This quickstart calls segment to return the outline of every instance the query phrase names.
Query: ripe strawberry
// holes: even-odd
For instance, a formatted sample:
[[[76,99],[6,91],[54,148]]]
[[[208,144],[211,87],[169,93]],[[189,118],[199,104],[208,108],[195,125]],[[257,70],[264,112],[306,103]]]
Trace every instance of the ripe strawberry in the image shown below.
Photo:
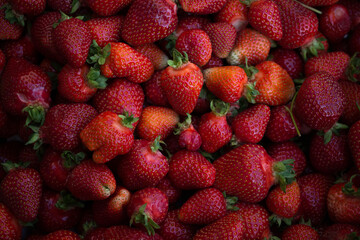
[[[191,224],[206,225],[211,223],[221,218],[226,215],[227,209],[227,203],[225,198],[219,190],[215,188],[207,188],[201,190],[197,192],[188,199],[181,207],[178,216],[180,222],[187,224]]]
[[[109,227],[121,223],[125,223],[126,219],[126,207],[130,200],[131,194],[125,187],[117,186],[116,190],[111,196],[104,200],[96,201],[92,202],[92,209],[93,217],[97,225],[103,227]]]
[[[360,231],[360,227],[355,225],[348,224],[342,223],[335,223],[331,225],[326,227],[321,235],[321,239],[324,240],[344,240],[351,239],[349,235],[353,234],[353,236],[355,232],[355,235],[359,236]]]
[[[229,109],[230,104],[220,101],[211,101],[211,112],[202,115],[199,124],[198,131],[201,136],[202,142],[201,148],[205,151],[211,153],[215,152],[225,145],[230,141],[232,136],[232,132],[231,128],[227,122],[226,115]]]
[[[118,176],[125,187],[130,190],[139,190],[148,187],[154,187],[158,184],[161,179],[165,177],[169,170],[169,164],[166,157],[160,152],[161,148],[160,136],[151,142],[147,140],[143,139],[135,140],[134,144],[130,151],[125,155],[121,159],[117,169]]]
[[[326,72],[319,72],[306,78],[298,92],[295,102],[295,113],[299,120],[303,122],[313,129],[318,130],[328,130],[334,125],[341,115],[344,108],[345,98],[339,83],[333,78],[333,76]]]
[[[128,44],[133,45],[140,45],[148,43],[152,43],[159,40],[164,38],[171,34],[175,30],[178,21],[177,14],[177,7],[175,3],[169,0],[134,0],[131,5],[126,15],[122,31],[122,37]]]
[[[113,42],[117,42],[122,39],[121,38],[121,31],[124,20],[124,16],[110,16],[112,17],[97,18],[93,18],[85,22],[89,28],[92,39],[96,41],[97,43],[101,48],[105,47],[108,43]]]
[[[90,7],[93,12],[100,16],[111,16],[115,15],[121,10],[130,4],[133,0],[122,0],[118,1],[112,0],[103,1],[99,0],[87,0],[87,4],[89,8]]]
[[[206,32],[209,37],[211,41],[212,51],[213,54],[220,58],[226,58],[232,49],[235,43],[236,37],[236,32],[237,34],[235,27],[229,23],[225,22],[217,22],[215,23],[210,23],[205,25],[204,30]]]
[[[152,43],[142,45],[138,46],[137,45],[134,49],[139,52],[143,54],[147,57],[149,58],[153,65],[155,70],[161,70],[167,67],[167,62],[169,59],[167,55],[156,45]]]
[[[156,71],[149,80],[145,82],[143,86],[145,95],[146,96],[146,100],[150,103],[157,106],[169,106],[168,101],[161,87],[161,79],[162,71]]]
[[[223,59],[220,58],[212,54],[211,58],[210,59],[207,64],[202,67],[203,70],[210,68],[217,67],[225,66],[224,65]]]
[[[169,201],[169,204],[173,204],[177,202],[180,198],[181,196],[182,190],[174,186],[170,180],[170,179],[167,174],[167,176],[166,176],[160,180],[156,187],[157,188],[164,192],[167,196]]]
[[[359,169],[360,171],[360,150],[359,146],[360,138],[360,121],[358,121],[352,125],[348,133],[348,145],[350,149],[352,156],[358,170]]]
[[[317,32],[313,40],[307,43],[301,47],[301,54],[304,60],[307,61],[307,59],[308,59],[314,56],[318,56],[324,54],[328,52],[329,44],[328,40],[326,38],[321,32]]]
[[[38,214],[39,226],[43,231],[48,232],[52,232],[63,229],[69,229],[73,227],[77,224],[80,219],[82,211],[84,204],[75,199],[67,192],[63,191],[60,193],[47,190],[44,190],[41,197],[40,206]]]
[[[292,178],[294,177],[293,171],[290,170],[290,166],[286,166],[287,162],[275,162],[267,153],[261,145],[251,144],[245,144],[234,149],[217,159],[213,164],[216,170],[216,177],[214,187],[231,195],[238,197],[240,201],[252,202],[255,203],[265,199],[271,186],[280,181],[283,190],[286,183],[290,183]]]
[[[350,56],[347,54],[343,52],[329,52],[317,57],[314,57],[308,60],[305,65],[305,73],[306,77],[312,76],[316,73],[323,71],[333,75],[333,76],[336,82],[337,81],[341,79],[346,79],[346,70],[350,62]]]
[[[272,53],[272,61],[273,61],[278,64],[284,69],[285,69],[292,79],[295,79],[300,77],[303,72],[304,64],[301,58],[297,52],[293,50],[281,48],[276,48]]]
[[[179,37],[184,31],[194,29],[202,29],[203,31],[204,26],[211,22],[209,18],[198,15],[180,15],[179,17],[179,21],[173,34],[174,34],[175,38]],[[168,40],[172,40],[171,38]]]
[[[179,146],[188,150],[192,151],[196,151],[200,148],[202,144],[202,140],[200,135],[196,129],[194,127],[192,123],[192,118],[190,114],[187,114],[187,116],[183,123],[178,122],[177,127],[174,131],[174,135],[179,135],[178,142]]]
[[[0,234],[4,240],[20,240],[21,238],[21,233],[22,229],[18,221],[15,217],[6,206],[2,203],[0,203],[0,224],[1,222]]]
[[[180,0],[179,2],[182,8],[185,12],[196,14],[202,14],[202,15],[215,13],[219,11],[225,4],[227,0],[209,0],[205,1],[197,0],[193,1],[187,0]]]
[[[104,164],[98,164],[91,160],[84,160],[72,170],[69,176],[67,181],[66,186],[73,196],[79,199],[84,201],[95,200],[103,200],[107,198],[112,195],[115,191],[116,186],[116,182],[113,174],[109,168]]]
[[[352,29],[356,27],[360,21],[360,13],[359,15],[360,4],[358,1],[354,0],[341,0],[337,3],[344,5],[347,9],[351,18],[352,24]]]
[[[351,29],[351,19],[347,10],[346,7],[340,4],[334,4],[323,8],[322,13],[319,17],[319,29],[326,37],[329,41],[333,43],[340,42],[344,37]]]
[[[303,239],[312,240],[319,240],[320,238],[316,230],[309,226],[304,224],[295,224],[297,225],[293,225],[284,230],[284,231],[281,238],[283,240],[299,240]]]
[[[204,227],[199,230],[195,235],[193,239],[194,240],[219,239],[227,239],[238,240],[242,239],[245,229],[244,230],[244,225],[242,221],[242,219],[239,214],[235,213],[231,213],[221,218],[215,222]]]
[[[0,48],[0,75],[5,65],[6,61],[6,57],[2,50]]]
[[[159,225],[165,220],[168,210],[168,200],[166,195],[160,190],[156,188],[145,188],[138,191],[133,194],[127,207],[127,215],[131,218],[130,225],[134,224],[137,226],[144,226],[150,236],[155,234],[155,229],[159,229]]]
[[[17,169],[12,169],[5,177],[1,182],[0,185],[1,200],[9,209],[15,216],[18,220],[25,222],[29,222],[35,220],[37,215],[40,204],[40,200],[42,192],[42,181],[40,175],[36,170],[29,168],[25,169],[19,168]]]
[[[8,19],[9,17],[6,16],[8,12],[12,12],[11,6],[9,4],[8,5],[6,0],[0,0],[0,5],[1,7],[5,6],[5,9],[0,9],[0,24],[2,27],[0,30],[0,40],[6,40],[10,39],[14,40],[20,38],[23,32],[24,28],[24,24],[19,23],[19,22],[16,18]]]
[[[52,35],[55,47],[57,51],[63,53],[64,58],[68,64],[74,67],[81,67],[86,61],[91,43],[91,34],[87,24],[81,20],[76,18],[71,18],[66,20],[59,23],[53,30]]]
[[[159,233],[164,240],[180,239],[185,240],[191,240],[193,237],[195,233],[195,228],[192,226],[184,224],[179,221],[178,216],[180,210],[178,209],[176,210],[170,210],[167,215],[164,221],[160,226]]]
[[[313,39],[318,31],[318,20],[316,14],[303,6],[298,2],[290,0],[280,0],[275,2],[278,5],[283,29],[283,38],[278,43],[284,48],[290,49],[294,49],[302,46],[313,40]]]
[[[67,230],[60,230],[53,232],[41,238],[41,240],[58,240],[62,239],[71,240],[81,240],[80,236],[77,234],[71,231]]]
[[[282,26],[279,9],[275,2],[271,0],[262,0],[258,1],[252,2],[249,7],[248,14],[249,24],[256,30],[263,34],[267,37],[275,41],[278,41],[282,39],[283,33]]]
[[[183,189],[199,189],[208,187],[212,186],[215,180],[215,169],[213,165],[203,156],[199,152],[195,152],[186,150],[180,150],[173,155],[170,159],[170,166],[168,175],[173,185],[178,188]]]
[[[9,2],[14,10],[19,14],[23,14],[29,16],[27,17],[31,17],[39,15],[45,10],[46,4],[46,0],[9,0]]]
[[[244,70],[237,66],[223,66],[219,67],[209,68],[203,71],[204,79],[207,87],[210,92],[220,99],[225,102],[231,103],[235,102],[239,100],[243,93],[244,87],[248,80],[247,76]]]
[[[80,6],[81,4],[82,3],[78,0],[72,1],[74,0],[47,0],[46,2],[49,8],[50,8],[55,11],[59,11],[63,12],[68,15],[76,12]]]
[[[227,62],[231,65],[237,65],[246,63],[246,58],[249,65],[254,65],[258,64],[263,61],[268,57],[270,49],[271,44],[269,39],[262,34],[256,31],[249,28],[247,28],[239,32],[234,47],[231,51],[227,58]]]
[[[25,36],[17,40],[15,40],[5,41],[2,45],[2,50],[5,55],[8,60],[12,57],[16,57],[23,58],[35,64],[37,63],[39,59],[38,54],[34,46],[34,44],[29,36]]]
[[[340,0],[298,0],[301,2],[309,6],[323,6],[332,5],[339,1]]]
[[[232,122],[232,129],[236,137],[236,140],[240,143],[256,143],[260,142],[263,137],[265,133],[266,128],[270,118],[270,109],[267,105],[259,104],[250,107],[242,112],[235,116]]]
[[[173,51],[174,60],[170,62],[170,66],[167,67],[162,73],[161,80],[160,80],[163,91],[173,109],[180,115],[186,115],[186,113],[191,113],[194,109],[202,87],[203,85],[203,76],[200,68],[193,63],[189,62],[186,54],[183,55],[177,51]],[[189,86],[185,88],[183,86]]]
[[[359,42],[360,34],[360,25],[356,27],[350,36],[348,42],[349,50],[352,55],[356,53],[356,52],[360,52],[360,40]],[[360,23],[360,20],[359,21]]]
[[[289,102],[293,97],[295,93],[295,86],[293,81],[287,72],[281,66],[276,63],[272,61],[265,61],[255,66],[258,71],[253,77],[250,77],[248,86],[245,89],[245,95],[250,103],[259,103],[266,104],[270,106],[274,106],[283,105]],[[254,93],[254,89],[259,92]]]
[[[133,126],[133,122],[137,121],[138,119],[128,115],[126,111],[124,115],[118,115],[115,113],[110,111],[106,111],[99,114],[93,119],[81,130],[80,135],[82,142],[90,151],[94,151],[92,158],[95,163],[104,163],[109,161],[119,155],[122,155],[128,153],[134,144]]]
[[[226,22],[234,26],[237,32],[241,31],[246,28],[246,27],[248,23],[248,18],[247,14],[248,10],[247,6],[243,3],[239,1],[235,0],[228,0],[225,4],[223,8],[215,15],[215,18],[216,22]]]

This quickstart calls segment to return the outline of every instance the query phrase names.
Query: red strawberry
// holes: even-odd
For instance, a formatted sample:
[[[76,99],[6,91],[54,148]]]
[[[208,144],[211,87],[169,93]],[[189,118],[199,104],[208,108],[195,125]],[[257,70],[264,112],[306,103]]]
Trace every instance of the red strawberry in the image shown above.
[[[244,70],[237,66],[224,66],[220,67],[209,68],[203,71],[205,83],[208,90],[221,100],[225,102],[231,103],[235,102],[239,100],[243,93],[244,87],[248,80],[247,76]]]
[[[297,52],[293,50],[281,48],[276,48],[272,53],[272,61],[273,61],[278,64],[284,69],[285,69],[292,79],[295,79],[300,77],[303,72],[304,64],[301,58]]]
[[[354,0],[340,0],[339,3],[340,4],[344,5],[347,9],[351,18],[352,24],[352,28],[355,28],[360,22],[360,14],[359,12],[360,8],[360,4],[358,1]]]
[[[46,0],[9,0],[9,2],[14,10],[18,13],[26,15],[30,17],[39,15],[40,14],[45,10],[46,4]]]
[[[71,14],[76,12],[80,6],[81,4],[81,2],[77,0],[73,1],[74,0],[47,0],[46,2],[50,9],[57,11],[61,11],[65,13],[66,14]]]
[[[346,70],[350,62],[350,56],[347,54],[343,52],[329,52],[317,57],[314,57],[308,60],[305,65],[305,72],[306,78],[319,72],[322,71],[332,74],[335,80],[338,81],[339,79],[346,78]]]
[[[159,70],[163,69],[168,66],[167,63],[167,62],[169,59],[167,55],[158,47],[154,44],[153,43],[150,43],[146,44],[135,47],[135,50],[143,54],[150,59],[153,65],[155,70]]]
[[[202,155],[199,152],[195,152],[186,150],[182,150],[177,152],[171,157],[170,162],[169,174],[168,175],[173,185],[178,188],[183,189],[199,189],[209,187],[213,185],[215,178],[215,169],[213,165]]]
[[[165,194],[160,190],[156,188],[145,188],[134,193],[131,198],[127,208],[127,215],[131,218],[130,225],[134,224],[138,226],[143,225],[146,229],[149,235],[154,235],[155,233],[154,229],[159,229],[159,225],[165,220],[168,210],[168,200]]]
[[[239,33],[236,40],[234,47],[231,51],[227,58],[227,62],[231,65],[237,65],[246,63],[246,58],[249,65],[254,65],[258,64],[263,61],[268,57],[270,49],[271,44],[269,39],[262,34],[250,28],[246,28]]]
[[[227,0],[209,0],[205,1],[197,0],[193,1],[187,0],[182,0],[178,1],[180,2],[182,8],[185,12],[197,14],[202,14],[202,15],[215,13],[219,11],[225,4]]]
[[[154,187],[158,184],[161,179],[165,177],[169,170],[169,164],[166,157],[160,152],[161,148],[160,143],[160,137],[157,137],[153,142],[143,139],[135,140],[134,144],[130,151],[125,155],[121,159],[118,165],[117,172],[123,184],[127,189],[132,190],[139,190],[148,187]]]
[[[188,114],[186,119],[181,123],[177,123],[177,127],[174,131],[174,135],[179,135],[178,143],[181,148],[185,148],[188,150],[192,151],[196,151],[201,147],[202,143],[201,137],[197,130],[193,126],[191,118],[192,118],[190,114]]]
[[[104,200],[94,201],[92,205],[92,209],[93,217],[97,225],[103,227],[109,227],[121,223],[125,223],[126,217],[126,207],[130,200],[131,194],[125,187],[117,186],[116,190],[111,196]]]
[[[359,236],[360,232],[360,227],[355,225],[348,224],[342,223],[334,223],[324,229],[322,234],[321,235],[321,239],[324,240],[344,240],[351,239],[349,235],[354,235]]]
[[[226,215],[227,209],[227,203],[225,198],[219,190],[215,188],[207,188],[197,192],[188,199],[181,207],[178,216],[179,220],[183,223],[187,224],[191,224],[206,225],[211,223],[221,218]]]
[[[164,38],[171,34],[175,30],[178,21],[177,14],[177,7],[175,3],[169,0],[134,0],[131,5],[127,13],[124,23],[122,31],[122,37],[125,41],[131,45],[141,45],[147,43],[152,43],[156,41]]]
[[[0,24],[2,27],[0,30],[0,40],[6,40],[10,39],[14,40],[20,38],[23,32],[24,28],[24,24],[20,24],[18,20],[15,18],[8,20],[9,16],[8,18],[5,13],[12,12],[10,5],[6,3],[8,2],[5,0],[1,0],[0,2],[0,6],[6,8],[4,9],[0,9]]]
[[[282,188],[284,188],[286,183],[289,183],[294,176],[293,172],[290,167],[285,165],[289,162],[275,162],[267,153],[261,145],[251,144],[245,144],[234,149],[217,159],[213,164],[216,170],[216,177],[214,187],[229,194],[238,197],[240,201],[253,202],[255,203],[265,199],[271,186],[280,181]]]
[[[317,32],[313,40],[307,43],[301,47],[301,54],[304,60],[307,61],[310,57],[317,56],[324,54],[328,52],[329,44],[328,40],[325,37],[321,32]]]
[[[2,50],[5,55],[8,60],[12,57],[16,57],[23,58],[35,64],[38,62],[38,54],[34,46],[34,44],[29,36],[25,36],[17,40],[15,40],[5,41],[2,45]]]
[[[74,67],[81,67],[86,61],[91,43],[91,34],[89,29],[86,23],[79,19],[75,18],[71,18],[61,22],[54,28],[52,33],[54,44],[58,52],[63,53],[64,58],[68,64]]]
[[[210,19],[205,17],[202,17],[198,15],[182,15],[180,16],[179,17],[179,21],[177,25],[176,29],[174,33],[175,37],[179,37],[184,31],[194,29],[203,29],[209,22],[210,24]]]
[[[103,16],[110,16],[115,15],[122,9],[129,5],[133,0],[122,0],[118,1],[112,0],[103,1],[99,0],[87,0],[87,4],[89,8],[90,7],[92,11],[98,15]]]
[[[276,1],[277,6],[278,4],[283,30],[283,38],[278,43],[283,47],[289,49],[294,49],[300,47],[313,40],[318,30],[318,20],[316,14],[303,6],[298,2],[290,0],[280,0]]]
[[[263,34],[274,41],[278,41],[282,39],[283,33],[282,26],[279,9],[274,0],[261,0],[257,1],[251,3],[248,13],[249,24],[256,30]]]
[[[345,98],[339,83],[333,78],[333,76],[326,72],[319,72],[306,78],[299,91],[295,100],[295,113],[299,120],[303,122],[313,129],[320,130],[328,130],[334,125],[341,115],[344,108]]]
[[[6,61],[6,59],[5,55],[1,49],[0,50],[0,75],[5,65]]]
[[[348,145],[351,151],[351,153],[357,168],[358,169],[360,170],[360,150],[359,146],[360,138],[360,121],[358,121],[352,125],[348,133]]]
[[[84,204],[75,199],[68,193],[64,191],[60,193],[47,190],[44,190],[41,197],[40,206],[38,214],[39,226],[43,231],[48,232],[52,232],[63,229],[69,229],[73,227],[77,224],[80,219],[82,211]]]
[[[220,58],[212,54],[211,58],[210,59],[207,64],[202,67],[203,70],[210,68],[217,67],[225,66],[224,65],[223,59]]]
[[[145,95],[148,102],[154,105],[159,106],[169,106],[168,101],[161,87],[161,79],[162,71],[158,71],[154,73],[150,79],[143,84]]]
[[[225,4],[223,8],[215,15],[215,18],[216,22],[226,22],[234,26],[237,32],[241,31],[246,28],[246,27],[248,23],[248,19],[247,14],[248,10],[247,6],[243,3],[239,1],[235,0],[228,0]]]
[[[263,137],[265,133],[266,128],[270,118],[270,109],[267,105],[259,104],[250,107],[242,112],[235,116],[232,122],[232,128],[238,142],[243,143],[256,143],[260,142]]]
[[[161,80],[160,80],[163,91],[173,109],[180,115],[186,115],[186,113],[191,113],[194,109],[202,87],[203,85],[203,76],[200,68],[193,63],[189,62],[186,53],[184,57],[177,51],[173,51],[174,59],[170,64],[162,73]],[[185,88],[184,86],[189,86]]]
[[[84,160],[72,170],[68,178],[66,186],[73,196],[79,199],[84,201],[95,200],[103,200],[111,196],[115,191],[116,186],[116,182],[113,174],[109,168],[104,164],[99,164],[95,163],[91,160]]]
[[[309,6],[323,6],[332,5],[340,0],[298,0],[301,2]]]
[[[4,240],[20,240],[21,238],[21,233],[22,229],[18,221],[6,206],[2,203],[0,203],[0,222],[2,227],[0,229],[0,234]]]
[[[333,4],[333,5],[326,7],[322,10],[322,13],[319,17],[319,29],[326,37],[329,41],[334,43],[339,42],[343,39],[346,34],[350,31],[351,25],[351,19],[347,10],[346,7],[340,4]]]
[[[71,240],[81,240],[80,236],[77,234],[71,231],[67,230],[60,230],[53,232],[41,238],[41,240],[64,240],[62,239]]]
[[[159,231],[159,233],[162,237],[165,240],[179,239],[184,240],[191,240],[193,237],[195,233],[195,228],[192,226],[181,223],[178,218],[179,210],[180,209],[176,210],[170,210],[167,215],[164,221],[161,225]]]
[[[297,225],[293,225],[284,230],[284,231],[281,238],[283,240],[300,240],[304,239],[311,240],[319,240],[320,238],[316,230],[309,226],[304,224],[295,224]]]
[[[81,130],[80,135],[82,142],[90,151],[94,151],[92,158],[94,162],[99,163],[104,163],[109,161],[119,155],[122,155],[128,153],[132,147],[134,142],[133,127],[132,123],[138,120],[138,119],[128,115],[126,111],[124,115],[118,115],[115,113],[110,111],[106,111],[99,114],[93,119]]]
[[[205,151],[211,153],[215,152],[225,145],[230,141],[232,136],[232,132],[231,128],[227,122],[226,115],[229,109],[230,104],[216,100],[211,102],[211,107],[212,111],[208,113],[203,114],[199,123],[198,131],[201,137],[202,141],[201,148]]]
[[[360,36],[360,25],[356,27],[349,38],[348,42],[349,50],[351,54],[355,54],[356,52],[360,52],[360,40],[359,42]],[[360,20],[359,21],[360,23]]]
[[[49,109],[46,115],[45,120],[43,125],[39,131],[39,137],[44,143],[48,143],[56,150],[62,151],[65,150],[72,150],[76,148],[81,144],[81,140],[79,135],[83,128],[97,115],[97,111],[91,106],[83,103],[75,103],[73,104],[59,104]]]
[[[227,239],[238,240],[242,239],[243,235],[245,231],[244,226],[242,219],[239,214],[235,213],[231,213],[221,218],[215,222],[204,227],[199,230],[194,236],[193,240],[222,239]]]
[[[38,213],[42,191],[42,181],[39,173],[35,170],[30,168],[26,169],[18,168],[10,171],[1,182],[0,184],[1,200],[9,209],[15,216],[18,219],[24,222],[29,222],[35,220]]]
[[[164,192],[167,196],[169,201],[169,204],[173,204],[177,202],[180,199],[182,191],[178,188],[175,187],[171,182],[168,176],[168,175],[166,176],[160,180],[156,187],[157,188]]]

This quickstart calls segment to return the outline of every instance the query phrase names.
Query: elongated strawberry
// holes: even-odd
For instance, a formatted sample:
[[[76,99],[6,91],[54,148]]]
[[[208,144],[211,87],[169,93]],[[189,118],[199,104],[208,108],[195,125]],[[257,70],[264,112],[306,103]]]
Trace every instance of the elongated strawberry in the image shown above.
[[[122,37],[125,41],[131,45],[140,45],[148,43],[152,43],[156,41],[164,38],[171,34],[176,28],[176,25],[178,21],[177,14],[177,7],[175,3],[169,0],[134,0],[131,5],[126,15],[123,27],[122,33]]]
[[[348,145],[350,149],[352,156],[357,167],[357,169],[359,169],[360,171],[360,150],[359,146],[360,138],[360,121],[358,121],[352,125],[348,133]]]
[[[284,69],[285,69],[292,79],[295,79],[300,77],[300,76],[303,72],[304,64],[301,58],[297,52],[293,50],[281,48],[277,48],[271,53],[272,57],[272,61],[276,62],[278,64]]]
[[[181,223],[178,218],[179,210],[179,209],[175,210],[169,210],[169,211],[164,221],[160,226],[159,233],[162,237],[164,240],[179,239],[187,240],[191,240],[195,233],[195,229],[193,226]]]
[[[153,65],[155,70],[161,70],[167,67],[167,62],[169,59],[167,55],[156,45],[152,43],[147,43],[149,44],[146,44],[138,46],[135,47],[135,50],[143,54],[147,57],[149,58]]]
[[[123,0],[119,1],[109,0],[105,1],[97,0],[88,0],[87,3],[87,4],[91,9],[93,11],[98,15],[103,16],[109,16],[116,15],[120,10],[124,8],[132,2],[132,0]]]
[[[134,143],[133,126],[132,127],[133,122],[137,121],[139,119],[129,116],[125,111],[125,115],[118,115],[110,111],[106,111],[99,114],[93,119],[81,130],[80,135],[82,142],[90,151],[94,151],[92,158],[94,162],[99,163],[104,163],[109,161],[114,158],[118,155],[123,155],[130,151]]]
[[[185,0],[179,0],[180,4],[184,11],[187,12],[197,14],[210,14],[218,12],[225,4],[227,0],[213,0],[201,1],[197,0],[193,1]]]
[[[320,239],[319,235],[316,230],[309,226],[304,224],[295,224],[297,225],[293,225],[284,230],[284,231],[281,238],[283,240],[299,240],[303,239],[314,240],[318,240]]]
[[[18,221],[15,217],[6,206],[2,203],[0,203],[0,220],[1,224],[0,233],[3,239],[7,239],[20,240],[21,238],[21,231],[22,229]]]
[[[230,0],[225,3],[225,4],[223,8],[217,13],[216,12],[215,18],[216,22],[226,22],[234,26],[237,32],[244,30],[248,23],[248,18],[247,13],[248,9],[246,5],[243,3],[239,1],[235,0]]]

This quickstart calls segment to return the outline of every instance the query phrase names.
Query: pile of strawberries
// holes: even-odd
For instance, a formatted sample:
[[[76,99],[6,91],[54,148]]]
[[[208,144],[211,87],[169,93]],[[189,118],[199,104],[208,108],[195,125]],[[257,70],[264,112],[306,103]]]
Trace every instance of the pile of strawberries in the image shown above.
[[[0,240],[49,240],[53,239],[118,240],[160,239],[169,240],[301,239],[341,240],[360,239],[360,84],[360,0],[55,0],[0,0]]]

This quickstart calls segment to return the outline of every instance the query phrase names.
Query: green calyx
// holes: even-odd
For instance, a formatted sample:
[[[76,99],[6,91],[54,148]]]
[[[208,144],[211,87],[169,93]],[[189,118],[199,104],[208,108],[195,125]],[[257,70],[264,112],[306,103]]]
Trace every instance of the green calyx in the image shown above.
[[[224,193],[223,191],[223,195],[226,201],[226,209],[232,211],[236,211],[240,209],[236,206],[234,205],[238,202],[238,198],[234,196],[227,196],[225,191]]]
[[[55,28],[62,22],[68,20],[72,18],[73,17],[68,16],[68,15],[61,11],[60,10],[61,18],[59,20],[54,23],[52,27]],[[84,16],[78,16],[76,17],[75,18],[82,20],[84,19]]]
[[[210,107],[212,112],[217,116],[225,116],[228,112],[230,109],[230,104],[217,99],[210,101]]]
[[[356,56],[360,53],[355,53],[352,57],[350,61],[349,65],[346,71],[346,74],[349,80],[353,82],[357,82],[360,77],[360,57],[358,57]]]
[[[169,53],[173,53],[174,49],[175,51],[175,46],[177,38],[175,35],[176,34],[170,34],[170,35],[165,38],[165,39],[167,42],[166,49],[167,49]]]
[[[301,137],[301,134],[296,122],[295,119],[293,112],[293,109],[295,104],[295,100],[297,96],[298,92],[296,92],[291,102],[290,109],[286,106],[285,107],[286,111],[290,114],[290,117],[295,128],[298,136]]]
[[[87,77],[88,83],[91,88],[105,89],[107,86],[107,82],[108,78],[107,78],[102,75],[101,76],[101,71],[99,68],[91,67],[87,75]]]
[[[339,137],[341,129],[342,130],[344,130],[349,128],[350,127],[346,125],[341,123],[335,123],[333,127],[329,130],[325,132],[323,131],[319,131],[317,134],[324,137],[324,143],[325,145],[329,143],[331,140],[333,134],[334,134]]]
[[[29,166],[30,164],[30,162],[22,162],[16,163],[9,161],[5,161],[7,162],[1,163],[1,164],[5,172],[10,172],[12,170],[19,168],[25,168]]]
[[[282,224],[283,226],[283,223],[287,225],[288,226],[290,226],[292,224],[292,220],[294,219],[290,218],[284,218],[279,216],[275,214],[272,214],[269,218],[269,222],[272,227],[275,223],[279,228]]]
[[[165,144],[165,142],[163,141],[161,141],[161,137],[159,134],[159,136],[155,138],[155,139],[152,143],[150,147],[153,153],[154,151],[154,153],[160,150],[163,150],[161,146],[161,144]]]
[[[263,240],[280,240],[282,239],[276,236],[272,236],[268,238],[264,238]]]
[[[133,127],[133,123],[137,122],[140,119],[138,118],[133,116],[133,114],[129,115],[130,114],[126,111],[125,110],[123,115],[118,115],[121,120],[122,125],[128,128],[132,129]]]
[[[22,112],[26,112],[28,115],[24,125],[30,128],[35,132],[39,131],[38,127],[42,126],[45,120],[45,110],[43,106],[37,105],[29,105],[22,110]]]
[[[177,123],[177,126],[174,131],[174,135],[180,135],[181,132],[189,128],[192,122],[191,118],[192,118],[190,114],[189,113],[185,114],[187,115],[186,119],[182,122]]]
[[[91,221],[87,221],[82,225],[83,231],[81,236],[83,240],[84,235],[85,237],[87,233],[92,229],[96,228],[97,226],[96,222],[92,220]]]
[[[360,240],[360,234],[359,236],[357,232],[353,232],[351,233],[346,236],[346,240]]]
[[[17,24],[23,27],[25,26],[26,17],[25,16],[20,14],[13,10],[10,4],[8,3],[7,3],[0,7],[0,9],[5,9],[5,19],[6,19],[12,24]]]
[[[37,132],[35,132],[31,134],[28,141],[24,144],[27,145],[34,144],[33,147],[33,149],[37,151],[40,150],[41,147],[43,143],[42,139],[40,138],[40,134]]]
[[[157,223],[153,221],[145,211],[146,207],[147,204],[143,204],[139,209],[138,212],[134,213],[131,218],[130,221],[130,226],[134,223],[138,224],[142,224],[146,229],[148,233],[150,236],[155,234],[155,229],[159,229],[160,227]]]
[[[72,14],[76,12],[79,8],[81,5],[80,1],[78,0],[73,0],[71,4],[71,9],[70,14]]]
[[[287,159],[287,160],[275,162],[273,165],[273,173],[277,182],[279,183],[281,189],[285,194],[286,192],[286,187],[287,185],[292,183],[295,179],[296,174],[293,168],[294,160],[292,159]]]
[[[256,67],[252,66],[249,66],[248,64],[248,60],[246,56],[245,59],[245,65],[240,65],[241,68],[243,68],[248,78],[249,79],[253,79],[256,73],[260,72],[259,71]]]
[[[314,39],[309,45],[308,45],[301,48],[301,54],[305,62],[306,61],[313,56],[317,57],[318,55],[318,51],[320,50],[324,50],[325,48],[322,42],[327,40],[323,37],[322,37]]]
[[[355,189],[353,186],[353,180],[356,176],[360,176],[360,174],[354,174],[356,175],[352,175],[349,181],[349,182],[346,183],[342,189],[343,193],[349,196],[360,197],[360,189]]]
[[[176,69],[181,67],[181,66],[189,61],[188,56],[186,52],[183,52],[183,56],[177,49],[173,49],[172,53],[173,59],[174,60],[168,60],[168,65]]]
[[[256,88],[256,82],[246,83],[244,90],[244,95],[249,103],[256,104],[256,100],[255,100],[258,95],[260,95],[260,93]]]
[[[68,169],[71,169],[80,164],[81,162],[85,157],[85,153],[83,152],[76,153],[76,154],[70,151],[64,151],[63,153],[62,151],[61,157],[65,160],[63,163],[64,167]]]
[[[61,191],[60,193],[60,197],[56,203],[55,206],[59,209],[67,211],[75,208],[84,208],[85,205],[81,202],[74,198],[69,192],[65,191]]]
[[[308,226],[312,227],[311,220],[310,219],[307,221],[305,221],[305,220],[302,216],[299,222],[299,224],[307,225]]]

